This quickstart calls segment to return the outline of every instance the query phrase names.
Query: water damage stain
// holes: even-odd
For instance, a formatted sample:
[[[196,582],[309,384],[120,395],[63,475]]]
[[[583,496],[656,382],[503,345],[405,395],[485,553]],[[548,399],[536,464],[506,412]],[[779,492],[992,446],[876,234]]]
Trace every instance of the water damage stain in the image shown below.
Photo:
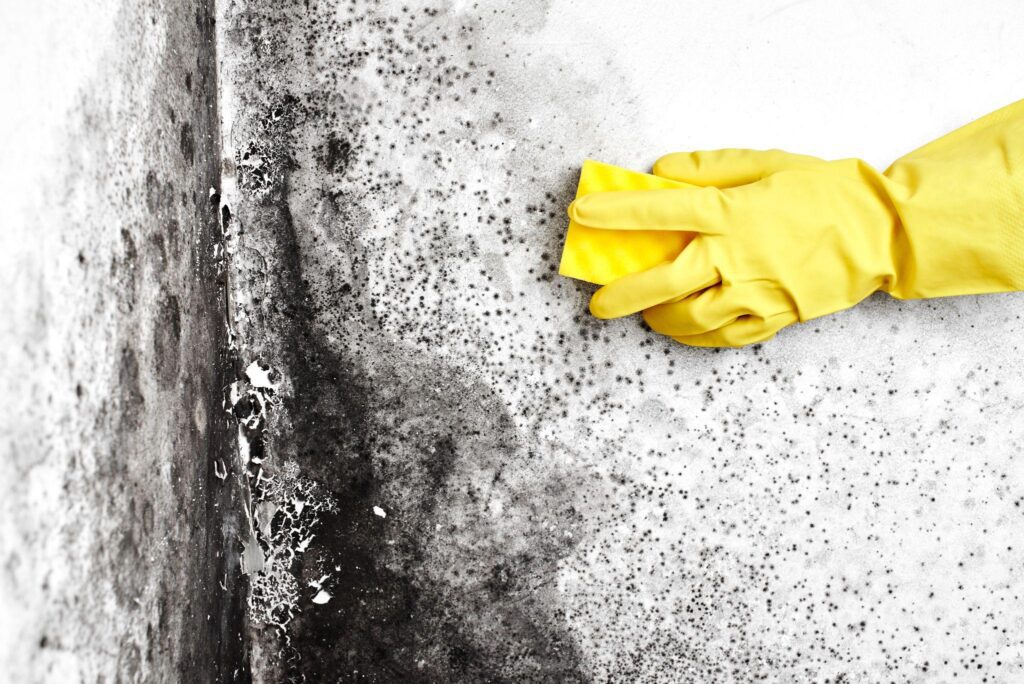
[[[420,348],[417,339],[404,339],[382,322],[367,260],[376,248],[365,239],[367,201],[337,186],[336,179],[356,174],[364,184],[376,107],[320,91],[295,91],[278,75],[295,72],[293,36],[314,41],[359,27],[373,35],[367,46],[376,57],[409,66],[425,54],[441,79],[477,79],[467,67],[448,66],[442,50],[419,38],[407,47],[388,37],[396,27],[409,32],[430,19],[430,7],[415,16],[389,15],[359,5],[340,24],[331,5],[316,5],[305,14],[257,4],[230,18],[233,49],[256,56],[239,78],[266,106],[241,113],[235,127],[239,198],[224,196],[231,206],[229,246],[236,332],[243,348],[282,373],[281,387],[259,435],[245,443],[264,450],[260,476],[250,476],[256,523],[272,539],[295,515],[279,501],[270,506],[253,482],[302,477],[332,502],[318,508],[315,523],[294,534],[286,595],[299,597],[296,605],[256,626],[256,640],[271,638],[265,661],[254,666],[268,677],[300,681],[580,681],[588,679],[580,655],[558,609],[557,578],[560,561],[576,548],[580,521],[570,484],[581,476],[572,464],[543,458],[539,438],[520,427],[505,398],[477,371]],[[348,45],[326,63],[331,80],[366,63],[370,52]],[[401,175],[373,166],[371,197],[386,197],[401,184]],[[457,258],[459,237],[445,236],[443,223],[431,222],[443,259]],[[404,76],[429,96],[435,71]],[[274,554],[273,543],[262,543],[264,560]],[[261,47],[279,45],[271,59]],[[463,97],[442,85],[446,97]]]
[[[278,359],[290,390],[281,395],[276,424],[270,427],[270,457],[260,461],[267,481],[296,479],[292,464],[311,487],[330,492],[332,505],[319,508],[315,525],[292,537],[294,566],[289,568],[301,597],[297,606],[271,619],[286,635],[279,665],[290,678],[317,681],[337,674],[374,681],[517,681],[534,677],[564,681],[581,680],[572,643],[544,607],[559,558],[573,547],[573,512],[561,497],[541,490],[526,498],[508,475],[535,458],[495,393],[459,369],[415,353],[373,334],[362,355],[327,339],[310,307],[301,254],[286,207],[263,204],[260,215],[273,225],[275,312],[270,315],[282,335]],[[262,521],[272,536],[294,514],[276,500],[269,519]],[[493,582],[496,572],[519,579],[499,586]],[[281,588],[259,588],[254,580],[254,589],[281,596]],[[548,525],[552,516],[563,522],[555,529]],[[307,491],[301,499],[307,503],[317,499]]]

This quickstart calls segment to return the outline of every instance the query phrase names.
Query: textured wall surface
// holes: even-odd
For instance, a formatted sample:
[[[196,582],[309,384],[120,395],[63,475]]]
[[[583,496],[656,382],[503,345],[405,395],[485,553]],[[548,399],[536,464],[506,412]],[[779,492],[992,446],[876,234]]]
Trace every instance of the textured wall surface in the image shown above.
[[[16,105],[4,120],[3,199],[3,380],[8,389],[0,522],[0,670],[13,681],[308,681],[1015,682],[1024,678],[1024,544],[1022,306],[1020,294],[901,303],[879,296],[848,312],[788,329],[768,344],[741,350],[688,349],[649,333],[638,319],[601,323],[585,313],[591,287],[556,276],[566,208],[584,157],[645,169],[664,150],[739,145],[886,161],[1024,93],[1024,7],[1011,0],[989,3],[985,17],[945,0],[924,18],[915,2],[877,3],[650,3],[626,13],[621,2],[375,2],[368,0],[219,0],[216,5],[102,2],[3,10],[0,55],[25,67],[2,75]]]
[[[215,461],[229,459],[234,435],[221,407],[221,388],[233,374],[227,354],[223,288],[214,249],[220,231],[209,191],[219,183],[213,8],[197,3],[95,1],[79,3],[5,3],[0,11],[0,47],[4,84],[0,274],[0,349],[6,400],[0,424],[4,473],[0,483],[0,680],[11,682],[227,681],[244,672],[242,592],[238,586],[234,492],[216,476]]]
[[[236,465],[252,488],[254,590],[249,600],[260,676],[415,681],[952,681],[1012,681],[1023,676],[1019,568],[1024,472],[1015,461],[1021,445],[1021,297],[1015,295],[903,304],[879,297],[850,312],[789,330],[768,346],[719,352],[685,348],[652,335],[636,320],[602,323],[585,316],[588,288],[555,276],[555,269],[578,164],[587,155],[640,167],[669,145],[693,144],[664,114],[724,105],[686,92],[687,67],[707,71],[717,64],[698,22],[710,13],[658,5],[643,21],[619,18],[612,5],[522,3],[396,4],[355,2],[224,3],[225,153],[234,161],[223,197],[229,203],[233,330],[245,360],[273,370],[273,397],[239,393],[245,420],[253,404],[265,409],[242,444],[260,459]],[[885,143],[902,135],[909,148],[989,104],[980,96],[975,111],[944,110],[917,127],[901,118],[863,154],[897,156]],[[748,7],[717,19],[711,34],[722,38],[734,20],[758,49],[771,42],[773,10]],[[845,22],[837,16],[830,36],[809,35],[826,67]],[[807,130],[849,143],[838,115]],[[853,11],[850,21],[867,32],[880,15]],[[831,84],[844,73],[806,67],[802,73]],[[790,131],[799,125],[766,108],[764,119]],[[779,145],[828,145],[791,132]],[[710,78],[694,72],[695,92]],[[739,100],[724,81],[722,99]],[[718,63],[741,58],[719,51]],[[993,37],[979,28],[969,40]]]

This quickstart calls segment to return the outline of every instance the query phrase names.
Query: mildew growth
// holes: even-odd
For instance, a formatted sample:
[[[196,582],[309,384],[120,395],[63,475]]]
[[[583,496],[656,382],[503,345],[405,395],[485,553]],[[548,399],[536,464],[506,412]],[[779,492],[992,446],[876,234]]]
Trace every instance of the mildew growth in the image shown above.
[[[248,529],[242,544],[241,561],[242,569],[249,577],[248,607],[250,619],[256,624],[275,626],[288,642],[287,627],[301,604],[299,579],[294,572],[295,564],[313,541],[321,515],[335,510],[334,502],[319,484],[301,476],[297,465],[292,462],[276,463],[266,448],[266,417],[272,407],[281,403],[278,393],[282,379],[279,372],[254,360],[244,371],[245,378],[234,382],[225,390],[224,409],[236,420],[238,432],[238,481],[246,506]]]
[[[3,605],[0,658],[3,681],[243,681],[249,677],[243,584],[234,543],[240,512],[234,488],[223,486],[218,465],[232,458],[232,432],[219,407],[219,391],[234,376],[224,349],[224,292],[212,257],[219,231],[205,192],[220,181],[213,3],[100,2],[81,5],[5,7],[4,39],[14,61],[7,67],[21,75],[6,94],[21,121],[4,154],[4,179],[10,162],[29,190],[3,201],[4,275],[4,386],[19,388],[3,428],[4,491],[0,499],[0,601]]]
[[[238,101],[230,128],[232,174],[251,148],[268,163],[259,178],[222,197],[231,206],[232,315],[242,350],[281,369],[283,388],[265,429],[275,457],[330,494],[337,508],[320,514],[316,535],[293,565],[300,600],[286,628],[287,644],[272,630],[254,630],[270,678],[406,681],[876,681],[923,678],[940,669],[1013,677],[1023,661],[1010,580],[972,591],[971,568],[986,562],[1011,568],[1023,553],[1012,539],[1022,472],[1010,466],[1017,431],[1009,417],[1023,390],[990,382],[1010,367],[977,345],[940,369],[955,380],[936,384],[939,360],[949,357],[939,326],[970,327],[961,311],[871,302],[848,314],[784,333],[777,344],[740,351],[696,351],[650,335],[634,321],[598,322],[585,314],[587,288],[554,276],[565,216],[580,158],[636,159],[635,148],[661,150],[637,132],[640,107],[610,54],[599,90],[543,46],[563,37],[545,32],[545,7],[528,4],[311,2],[307,5],[234,4],[222,26],[236,61],[226,67]],[[914,320],[913,349],[892,348],[889,305]],[[975,437],[1000,416],[1009,427],[998,448]],[[978,416],[962,410],[965,401],[978,402]],[[969,498],[954,483],[971,483]]]
[[[261,91],[247,90],[245,98],[261,105],[246,112],[244,125],[235,124],[237,196],[226,190],[222,200],[232,207],[229,251],[235,284],[232,313],[239,347],[259,354],[281,370],[287,384],[268,419],[267,444],[276,459],[297,465],[299,475],[331,491],[337,509],[320,511],[319,529],[293,565],[300,582],[287,587],[307,590],[286,625],[286,636],[263,667],[293,677],[355,676],[416,681],[550,677],[570,681],[582,679],[574,647],[551,610],[557,561],[574,547],[579,518],[558,482],[575,477],[552,463],[536,463],[552,480],[528,497],[522,495],[524,465],[537,459],[539,443],[518,429],[503,400],[474,374],[433,354],[424,355],[380,325],[367,268],[367,233],[380,219],[365,213],[364,204],[388,190],[376,184],[364,187],[365,119],[348,103],[323,91],[280,88],[267,64],[251,65]],[[232,18],[230,39],[244,42],[251,34],[254,45],[289,44],[288,31],[304,29],[283,19],[292,12],[253,8]],[[277,160],[258,176],[283,180],[267,184],[246,181],[245,156],[257,139],[261,159]],[[360,20],[376,39],[386,37],[393,21],[370,11]],[[274,69],[291,70],[296,83],[303,82],[291,52],[275,55]],[[358,180],[352,187],[336,187],[337,180],[355,173]],[[306,17],[327,16],[332,8],[322,5]],[[307,184],[313,177],[329,183],[318,190]],[[418,59],[417,51],[406,51],[404,59]]]
[[[279,629],[288,643],[287,626],[303,603],[302,588],[293,569],[302,554],[306,552],[316,535],[321,515],[335,511],[335,504],[319,484],[302,477],[296,464],[288,462],[269,475],[261,472],[257,478],[252,514],[261,561],[259,566],[250,571],[250,594],[249,598],[250,618],[258,624],[273,625]],[[317,587],[320,591],[326,580],[321,579]]]

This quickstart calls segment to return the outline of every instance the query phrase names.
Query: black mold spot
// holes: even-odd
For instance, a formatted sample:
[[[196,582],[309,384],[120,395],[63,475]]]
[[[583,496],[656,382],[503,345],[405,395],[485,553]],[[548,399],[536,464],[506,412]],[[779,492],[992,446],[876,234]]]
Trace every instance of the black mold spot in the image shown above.
[[[111,263],[111,276],[118,282],[117,299],[117,305],[120,310],[127,313],[133,311],[135,305],[137,284],[138,254],[134,238],[129,230],[121,229],[121,236],[122,240],[121,253],[115,256]]]
[[[486,587],[493,597],[498,598],[512,594],[520,585],[520,578],[528,577],[533,558],[528,554],[522,554],[512,559],[495,564],[491,569],[490,576],[486,582]]]
[[[179,146],[184,159],[191,165],[194,161],[195,151],[195,141],[191,123],[186,122],[181,126]]]
[[[163,274],[166,269],[167,263],[167,249],[164,232],[155,232],[149,236],[149,247],[150,259],[157,274]]]
[[[152,213],[156,213],[160,207],[160,196],[161,190],[159,181],[155,170],[148,170],[145,181],[145,200],[147,209]]]
[[[443,435],[435,444],[431,452],[431,456],[425,463],[426,469],[431,481],[435,487],[440,487],[443,483],[446,475],[451,472],[457,457],[456,447],[451,435]]]
[[[349,141],[334,134],[332,134],[328,140],[323,158],[324,165],[328,171],[335,173],[344,174],[347,170],[351,160],[352,148]]]
[[[165,242],[170,245],[173,254],[176,250],[177,242],[179,235],[180,226],[177,219],[171,218],[164,225],[163,234],[165,237]]]
[[[119,413],[121,424],[130,431],[138,428],[140,424],[144,400],[140,382],[138,361],[134,350],[129,346],[124,346],[121,351],[119,366],[120,409]]]

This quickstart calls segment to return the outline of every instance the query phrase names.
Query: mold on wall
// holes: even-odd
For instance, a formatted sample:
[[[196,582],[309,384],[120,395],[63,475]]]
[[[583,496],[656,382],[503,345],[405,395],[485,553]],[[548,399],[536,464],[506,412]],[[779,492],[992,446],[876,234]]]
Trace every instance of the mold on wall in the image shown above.
[[[33,3],[3,9],[4,63],[13,66],[4,121],[2,268],[3,384],[12,392],[2,419],[4,476],[0,481],[0,599],[0,669],[4,681],[245,681],[249,669],[244,634],[244,585],[237,569],[235,493],[216,478],[214,463],[230,455],[234,435],[217,402],[224,384],[234,373],[226,342],[224,288],[213,256],[221,233],[207,190],[220,184],[214,13],[209,3],[99,2],[56,5]]]
[[[1012,348],[1020,335],[998,320],[1009,299],[919,304],[874,300],[856,310],[783,333],[778,343],[740,351],[695,351],[653,336],[634,321],[598,322],[585,315],[589,288],[555,276],[566,207],[583,157],[635,158],[634,148],[661,151],[636,125],[648,83],[619,72],[614,50],[594,41],[583,44],[608,55],[599,84],[561,53],[547,26],[567,27],[573,4],[311,2],[288,4],[224,1],[222,17],[225,177],[233,330],[246,361],[258,359],[282,373],[281,386],[261,437],[266,475],[305,478],[330,496],[310,536],[294,540],[288,625],[253,620],[254,675],[267,681],[335,676],[364,681],[866,681],[925,678],[938,670],[1000,679],[1022,667],[1008,583],[973,589],[965,566],[983,557],[1010,568],[1020,551],[1007,538],[1013,505],[1004,494],[968,505],[954,483],[970,469],[977,491],[1002,491],[1019,438],[1010,427],[993,450],[977,437],[1020,400],[1014,388],[999,384],[992,408],[966,415],[956,387],[986,385],[1015,366],[990,349],[952,347],[973,317],[999,327]],[[973,529],[986,540],[969,549],[950,539]],[[919,370],[945,357],[943,383]],[[897,334],[909,348],[880,345]]]
[[[0,504],[0,666],[11,681],[652,681],[733,682],[1016,681],[1024,668],[1019,579],[1024,471],[1021,467],[1020,294],[911,303],[875,297],[850,311],[785,330],[775,342],[741,350],[694,350],[654,336],[636,320],[596,321],[585,312],[591,288],[555,275],[568,204],[584,157],[643,167],[666,145],[647,130],[650,102],[692,107],[684,40],[648,73],[630,50],[592,33],[577,2],[254,0],[161,4],[97,0],[60,9],[43,4],[0,23],[35,58],[31,82],[6,84],[45,116],[20,115],[1,161],[3,218],[2,377],[13,401],[2,415],[6,472]],[[624,17],[616,3],[592,3],[637,35],[680,11],[675,3],[651,3],[648,18]],[[36,23],[59,38],[64,50],[50,50]]]
[[[295,562],[288,577],[256,581],[268,594],[293,596],[286,625],[273,618],[253,623],[261,654],[279,654],[256,666],[257,678],[320,678],[334,672],[374,681],[585,679],[585,674],[552,597],[559,560],[573,548],[578,520],[569,483],[577,477],[571,464],[544,463],[538,439],[518,425],[503,397],[472,369],[447,356],[428,339],[460,323],[446,311],[416,338],[394,333],[375,295],[374,259],[391,259],[392,247],[373,238],[375,225],[385,228],[378,240],[416,225],[416,219],[392,220],[413,191],[404,175],[371,158],[390,146],[372,144],[375,121],[396,103],[409,108],[395,113],[416,144],[433,134],[412,131],[419,104],[442,98],[444,108],[488,83],[487,70],[452,61],[433,33],[449,19],[428,6],[396,13],[370,5],[287,7],[227,3],[224,22],[224,74],[234,95],[224,137],[234,149],[223,198],[233,219],[227,240],[232,282],[234,332],[247,355],[265,360],[282,374],[280,393],[268,417],[262,469],[269,479],[301,477],[331,496],[310,532],[291,539]],[[427,298],[437,297],[436,270],[464,268],[479,249],[470,236],[447,235],[442,215],[423,226],[437,264],[423,267],[420,310],[426,320]],[[458,178],[446,189],[426,188],[429,211],[442,208],[442,196],[461,201]],[[254,503],[254,510],[266,516],[272,537],[287,518],[282,508]],[[375,82],[383,91],[371,92],[361,78],[387,70],[400,80]],[[468,145],[475,132],[464,127],[442,137]],[[409,88],[408,102],[388,103],[391,89]],[[492,211],[486,198],[472,206],[474,213]],[[476,336],[478,326],[462,324],[460,335]],[[508,225],[491,216],[496,230],[511,234]],[[426,28],[428,33],[409,44],[410,33]],[[436,78],[451,79],[450,85],[431,86]],[[401,277],[401,263],[384,273]],[[323,61],[310,55],[327,49]]]

